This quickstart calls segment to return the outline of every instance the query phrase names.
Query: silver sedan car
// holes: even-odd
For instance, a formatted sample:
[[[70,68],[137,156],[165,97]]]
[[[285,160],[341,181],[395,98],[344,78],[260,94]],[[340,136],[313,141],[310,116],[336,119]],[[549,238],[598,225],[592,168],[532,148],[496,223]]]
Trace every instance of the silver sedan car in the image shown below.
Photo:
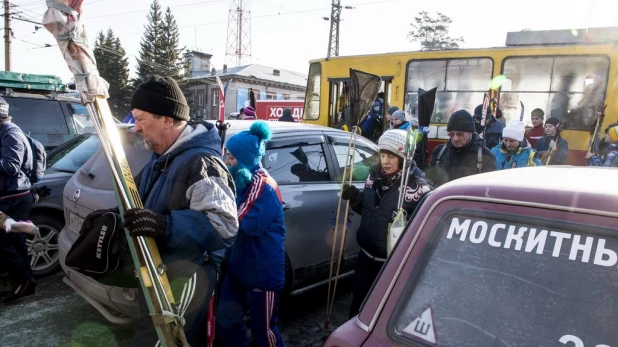
[[[286,253],[286,285],[284,290],[290,294],[296,294],[327,283],[338,200],[350,137],[350,133],[326,127],[284,122],[270,122],[273,136],[267,147],[262,164],[279,184],[285,213],[286,233],[285,249]],[[112,323],[120,324],[127,323],[138,317],[137,290],[128,285],[124,287],[102,283],[64,265],[64,260],[67,253],[77,238],[84,217],[94,210],[116,206],[109,166],[103,153],[98,150],[66,184],[63,196],[66,225],[60,235],[60,262],[66,275],[64,281],[92,305]],[[378,162],[379,158],[377,145],[359,135],[354,156],[353,181],[361,188],[368,174],[370,166]],[[361,218],[350,210],[350,215],[342,217],[341,225],[346,226],[346,238],[341,266],[341,277],[352,275],[359,248],[356,242],[355,233]],[[141,136],[130,129],[121,129],[124,148],[133,174],[139,173],[152,154],[143,147]],[[231,120],[227,137],[248,128],[253,122]]]

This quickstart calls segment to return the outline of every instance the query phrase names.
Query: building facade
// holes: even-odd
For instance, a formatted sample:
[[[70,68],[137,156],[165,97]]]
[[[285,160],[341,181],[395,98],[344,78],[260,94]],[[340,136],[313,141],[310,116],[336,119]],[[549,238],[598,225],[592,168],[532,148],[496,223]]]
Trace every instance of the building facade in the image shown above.
[[[303,100],[305,94],[307,79],[307,74],[283,70],[257,64],[229,68],[225,66],[219,73],[212,68],[209,73],[192,73],[186,92],[191,112],[191,119],[218,119],[219,111],[219,92],[216,80],[216,75],[220,78],[223,84],[232,79],[227,91],[225,101],[225,117],[228,118],[230,114],[235,114],[249,102],[249,95],[252,90],[256,100]]]

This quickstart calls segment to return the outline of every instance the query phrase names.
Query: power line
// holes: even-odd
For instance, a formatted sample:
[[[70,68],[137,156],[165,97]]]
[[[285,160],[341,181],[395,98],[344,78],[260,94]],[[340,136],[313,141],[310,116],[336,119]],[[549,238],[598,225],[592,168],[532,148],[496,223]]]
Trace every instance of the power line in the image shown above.
[[[30,48],[17,51],[12,52],[15,53],[20,53],[32,50],[48,48],[54,47],[58,47],[58,45],[56,44],[52,45],[50,44],[46,44],[45,46]]]
[[[18,5],[22,6],[28,6],[34,4],[39,4],[42,2],[40,1],[30,1],[32,2],[28,2],[20,4]]]
[[[22,10],[27,11],[34,14],[38,18],[42,18],[43,16],[44,15],[33,11],[30,9],[25,8],[17,4],[12,4],[13,8],[16,8]],[[27,16],[31,16],[33,15],[29,15]]]
[[[99,16],[89,17],[86,19],[90,20],[104,18],[112,17],[129,15],[131,16],[144,14],[144,10],[137,10],[137,11],[113,13]],[[192,7],[207,4],[213,4],[222,2],[225,0],[212,0],[210,1],[204,1],[196,3],[186,4],[173,6],[169,6],[171,10],[171,8],[181,8]]]
[[[13,39],[29,44],[34,45],[39,47],[37,48],[48,48],[53,46],[50,44],[43,44],[43,45],[31,42],[21,39],[13,37]],[[16,51],[15,53],[17,53]]]
[[[36,2],[29,3],[32,4],[36,3],[37,5],[32,7],[28,7],[32,10],[40,8],[43,9],[43,8],[46,10],[48,6],[46,5],[48,4],[41,4],[41,1],[36,1]],[[95,3],[103,1],[104,0],[94,0],[96,1],[88,2],[89,5]],[[27,4],[22,4],[19,6],[30,6]]]
[[[18,11],[12,11],[12,14],[15,15],[20,15],[27,19],[29,19],[34,21],[38,20],[37,19],[30,15],[26,13],[25,12],[18,9]]]
[[[14,15],[11,16],[12,19],[21,21],[31,23],[37,25],[41,25],[42,27],[42,23],[33,21],[22,17],[19,15],[16,16]]]

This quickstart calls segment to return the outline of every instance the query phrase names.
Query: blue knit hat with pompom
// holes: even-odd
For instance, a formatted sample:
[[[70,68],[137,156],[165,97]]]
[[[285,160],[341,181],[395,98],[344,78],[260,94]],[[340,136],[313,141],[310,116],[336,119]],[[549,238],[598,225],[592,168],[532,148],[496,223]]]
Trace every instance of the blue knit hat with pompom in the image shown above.
[[[257,121],[253,123],[248,131],[243,131],[229,138],[226,145],[227,149],[237,160],[239,167],[244,168],[251,169],[258,165],[265,153],[265,144],[271,137],[272,133],[267,123],[263,121]]]

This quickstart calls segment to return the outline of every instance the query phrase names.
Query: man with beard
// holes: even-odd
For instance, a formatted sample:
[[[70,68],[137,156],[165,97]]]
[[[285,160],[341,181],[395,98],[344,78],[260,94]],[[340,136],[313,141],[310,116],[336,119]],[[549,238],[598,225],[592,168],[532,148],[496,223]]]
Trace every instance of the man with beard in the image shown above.
[[[278,309],[280,293],[285,283],[285,226],[281,194],[276,182],[260,164],[265,152],[265,143],[271,138],[271,132],[266,122],[258,121],[251,125],[250,130],[241,132],[229,138],[226,144],[227,150],[226,164],[230,170],[236,187],[239,227],[237,239],[232,247],[226,251],[227,275],[223,281],[217,314],[217,333],[228,346],[248,346],[247,330],[244,318],[248,310],[251,321],[251,334],[259,346],[283,346],[283,341],[277,329]]]
[[[563,165],[566,163],[568,154],[568,142],[560,136],[560,120],[554,117],[550,117],[545,122],[544,129],[545,127],[545,135],[536,142],[534,148],[537,152],[537,156],[540,158],[543,165]]]
[[[225,251],[233,243],[238,229],[233,180],[221,158],[221,140],[214,125],[206,122],[188,124],[189,108],[182,92],[174,80],[168,77],[153,76],[141,84],[132,96],[131,107],[135,122],[134,131],[142,134],[146,148],[153,151],[152,157],[135,179],[145,208],[130,209],[124,213],[124,225],[132,237],[142,236],[155,238],[163,261],[174,297],[185,320],[184,328],[189,345],[196,346],[206,345],[205,321],[207,316],[209,302],[216,283],[216,273]],[[133,339],[133,346],[155,346],[158,338],[143,293],[138,296],[142,318]],[[84,224],[105,212],[101,210],[92,213],[85,219]]]
[[[426,171],[427,175],[433,182],[436,187],[453,180],[463,177],[479,173],[494,171],[496,170],[496,162],[494,154],[487,148],[483,146],[483,141],[475,131],[475,121],[468,111],[462,109],[455,112],[450,116],[447,126],[449,140],[445,143],[438,146],[434,149],[431,156],[430,165]]]

